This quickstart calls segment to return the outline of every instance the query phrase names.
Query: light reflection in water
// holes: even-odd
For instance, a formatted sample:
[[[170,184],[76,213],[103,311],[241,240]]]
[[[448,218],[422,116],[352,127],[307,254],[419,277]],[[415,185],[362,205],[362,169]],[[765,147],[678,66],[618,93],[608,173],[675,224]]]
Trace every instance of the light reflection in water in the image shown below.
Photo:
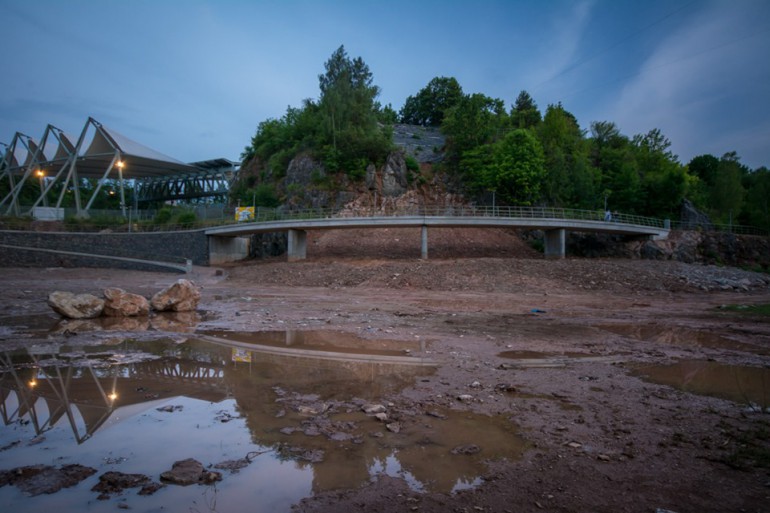
[[[176,460],[194,457],[206,465],[241,457],[253,450],[269,451],[237,474],[229,475],[217,486],[219,511],[236,510],[245,504],[271,505],[282,510],[313,492],[361,486],[382,472],[404,478],[415,491],[449,492],[479,485],[486,458],[517,458],[525,446],[509,420],[446,411],[447,419],[428,417],[419,411],[405,421],[401,433],[388,432],[382,423],[360,412],[361,401],[378,401],[433,371],[432,362],[404,355],[404,348],[397,347],[391,356],[383,345],[371,354],[346,342],[340,351],[325,343],[321,349],[302,347],[294,354],[280,354],[269,346],[209,342],[193,339],[181,344],[168,341],[126,342],[119,346],[84,347],[60,346],[57,352],[4,354],[0,381],[4,427],[0,429],[0,447],[4,447],[2,469],[38,463],[63,462],[90,465],[100,472],[79,486],[54,494],[58,501],[93,501],[94,493],[88,491],[100,474],[108,470],[143,473],[155,478]],[[324,421],[350,424],[350,438],[337,442],[325,436],[308,436],[301,431],[312,419],[296,405],[331,404]],[[151,497],[133,498],[134,509],[161,504],[173,497],[184,505],[201,494],[193,488],[167,487]],[[51,498],[23,498],[14,488],[0,488],[3,503],[44,507]],[[294,457],[286,448],[323,451],[323,461],[312,463]],[[472,443],[480,444],[484,451],[474,456],[450,454],[453,447]],[[40,434],[46,438],[40,444],[29,444]],[[281,432],[289,426],[298,430],[292,434]],[[258,475],[261,486],[253,486]]]

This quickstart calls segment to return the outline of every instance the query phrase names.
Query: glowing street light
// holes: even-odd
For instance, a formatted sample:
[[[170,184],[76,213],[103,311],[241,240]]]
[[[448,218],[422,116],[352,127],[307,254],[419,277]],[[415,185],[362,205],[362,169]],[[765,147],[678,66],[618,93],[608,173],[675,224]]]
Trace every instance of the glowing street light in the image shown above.
[[[125,162],[119,159],[116,164],[118,169],[120,192],[120,208],[124,218],[126,217],[126,213],[125,196],[123,180],[123,170],[125,166]]]
[[[45,173],[42,169],[38,169],[35,173],[38,178],[41,195],[43,195],[44,206],[47,206],[47,200],[46,196],[44,196],[45,189],[44,188],[44,183]]]

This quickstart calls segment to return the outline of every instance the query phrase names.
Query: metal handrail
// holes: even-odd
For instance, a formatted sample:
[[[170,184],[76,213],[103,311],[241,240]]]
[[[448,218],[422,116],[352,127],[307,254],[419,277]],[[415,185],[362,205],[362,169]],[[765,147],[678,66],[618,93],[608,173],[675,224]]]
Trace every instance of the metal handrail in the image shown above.
[[[412,208],[391,209],[385,208],[352,210],[342,212],[327,208],[292,210],[257,208],[253,219],[247,221],[252,222],[338,218],[404,217],[492,217],[502,219],[546,219],[573,220],[605,222],[605,213],[600,211],[546,207],[476,206],[458,206],[436,207],[416,206]],[[611,216],[611,221],[623,224],[661,228],[665,228],[667,222],[660,219],[629,214],[616,213]],[[239,224],[236,220],[224,225]]]
[[[388,207],[364,208],[340,211],[332,208],[296,209],[256,207],[254,217],[247,222],[263,222],[339,218],[412,217],[452,217],[469,218],[490,217],[500,219],[526,219],[571,220],[605,222],[605,211],[531,206],[416,206],[401,208]],[[102,225],[68,225],[60,226],[57,231],[68,232],[92,232],[108,229],[115,233],[125,233],[130,231],[149,232],[159,232],[187,230],[196,230],[221,226],[236,225],[244,222],[235,220],[234,208],[221,208],[221,217],[208,219],[184,225],[147,223],[149,215],[142,215],[143,219],[132,223],[132,230],[127,222]],[[681,228],[681,223],[661,219],[624,213],[613,213],[610,220],[619,224],[651,227],[660,229]],[[753,235],[767,236],[769,232],[754,227],[735,225],[711,225],[706,231],[714,231]],[[29,230],[29,220],[6,218],[0,220],[0,230]]]

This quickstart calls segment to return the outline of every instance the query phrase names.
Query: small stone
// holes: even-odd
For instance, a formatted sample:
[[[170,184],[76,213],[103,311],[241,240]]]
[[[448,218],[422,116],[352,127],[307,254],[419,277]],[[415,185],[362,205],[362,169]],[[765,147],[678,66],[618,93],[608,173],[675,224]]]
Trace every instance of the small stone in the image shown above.
[[[481,452],[481,448],[473,443],[468,445],[463,445],[455,447],[451,451],[452,454],[461,455],[472,455]]]
[[[387,426],[385,427],[390,431],[394,433],[399,433],[401,429],[401,427],[400,423],[396,422],[385,425]]]
[[[457,400],[461,401],[462,402],[470,402],[473,400],[473,396],[472,396],[468,394],[462,394],[458,396],[457,395]]]
[[[611,460],[610,456],[609,456],[605,454],[599,454],[597,458],[598,460],[607,462]]]
[[[381,413],[386,411],[386,407],[380,404],[367,404],[362,406],[362,410],[369,415],[374,414]]]
[[[163,472],[160,477],[164,481],[184,486],[197,483],[202,484],[211,484],[222,479],[221,473],[206,470],[201,463],[194,459],[188,457],[188,459],[175,462],[170,471]]]
[[[387,413],[378,413],[373,416],[376,418],[376,419],[382,422],[386,422],[388,420],[388,416]]]
[[[582,447],[582,444],[574,441],[572,441],[566,444],[566,445],[571,448],[577,449]]]

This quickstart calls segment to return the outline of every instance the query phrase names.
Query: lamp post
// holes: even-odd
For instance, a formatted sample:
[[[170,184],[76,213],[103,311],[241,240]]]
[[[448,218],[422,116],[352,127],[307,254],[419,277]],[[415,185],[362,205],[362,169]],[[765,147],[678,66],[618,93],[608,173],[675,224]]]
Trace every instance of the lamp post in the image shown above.
[[[38,176],[39,185],[42,197],[43,197],[43,204],[46,208],[48,205],[47,198],[45,194],[44,181],[45,173],[43,170],[39,169],[36,172],[37,178]]]
[[[118,160],[117,165],[119,174],[120,196],[120,206],[124,219],[126,216],[126,211],[125,196],[123,178],[123,170],[126,164],[122,160]]]

